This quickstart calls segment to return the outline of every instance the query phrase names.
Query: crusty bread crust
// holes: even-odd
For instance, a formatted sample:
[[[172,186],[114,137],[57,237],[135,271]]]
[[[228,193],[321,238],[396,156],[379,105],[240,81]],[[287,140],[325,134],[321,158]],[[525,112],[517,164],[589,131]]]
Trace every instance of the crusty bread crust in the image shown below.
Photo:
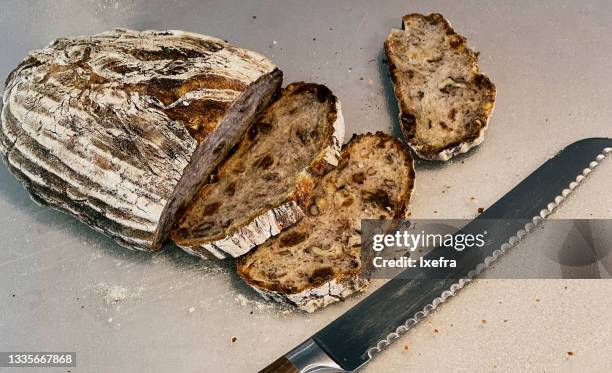
[[[166,206],[183,180],[196,184],[198,175],[182,178],[192,163],[201,164],[198,152],[233,108],[249,112],[248,108],[234,105],[258,82],[271,81],[266,92],[250,95],[255,103],[267,105],[267,94],[280,87],[281,74],[272,62],[260,54],[233,46],[217,38],[180,31],[138,31],[118,29],[97,35],[58,39],[44,49],[32,51],[8,77],[3,97],[2,124],[0,128],[0,151],[9,169],[25,186],[34,200],[68,213],[112,237],[123,246],[144,250],[158,250],[165,237],[157,231],[161,221],[175,219],[164,211]],[[222,149],[213,157],[222,158],[226,150]],[[227,137],[225,147],[231,147],[232,139]]]
[[[186,225],[179,220],[178,227],[170,236],[178,246],[191,254],[204,258],[217,258],[222,259],[229,256],[237,257],[246,253],[269,238],[278,234],[284,229],[296,224],[304,215],[303,207],[309,199],[318,178],[328,170],[337,165],[344,136],[344,120],[342,115],[340,101],[324,86],[311,83],[296,82],[289,85],[282,95],[288,96],[315,93],[319,102],[332,102],[331,110],[327,113],[326,132],[331,133],[324,140],[319,151],[313,158],[309,165],[299,173],[295,187],[280,204],[274,207],[262,210],[254,210],[251,216],[245,218],[246,222],[239,226],[234,226],[214,236],[192,238],[183,233],[180,227]],[[248,139],[244,138],[245,144],[239,146],[248,146]],[[273,105],[268,110],[274,110]]]
[[[495,86],[488,77],[479,72],[478,61],[478,54],[469,48],[465,38],[455,32],[448,21],[440,14],[434,13],[426,16],[419,14],[410,14],[403,17],[403,30],[392,30],[385,42],[385,49],[395,93],[398,103],[401,129],[409,145],[418,156],[425,159],[445,161],[482,143],[494,107],[496,92]],[[448,90],[458,89],[474,91],[451,99],[435,97],[442,92],[448,95]],[[455,74],[457,81],[453,81],[453,76],[438,74],[439,71]],[[420,25],[427,25],[436,31],[423,31]]]
[[[331,273],[327,270],[325,275],[314,275],[307,286],[297,286],[293,283],[285,284],[259,280],[251,276],[252,255],[257,254],[258,247],[253,253],[240,257],[237,262],[237,269],[240,276],[251,286],[267,299],[271,299],[281,303],[291,304],[307,312],[312,312],[316,309],[344,299],[354,293],[365,290],[369,282],[367,278],[369,268],[363,265],[353,266],[344,270]],[[391,144],[396,154],[402,155],[403,165],[407,171],[405,180],[395,180],[401,187],[402,192],[389,208],[385,217],[399,219],[405,217],[410,198],[414,185],[414,175],[413,160],[407,148],[397,139],[381,132],[374,134],[366,134],[354,135],[349,142],[345,145],[341,154],[339,168],[344,168],[351,157],[351,151],[359,142],[377,139],[377,141],[372,141],[372,151],[376,152],[377,144]],[[295,236],[303,222],[302,222],[273,239],[283,248],[282,240],[291,241],[291,235]],[[330,215],[324,215],[309,218],[322,220],[316,224],[325,224]],[[332,176],[329,180],[325,179],[321,183],[330,182],[334,186],[336,176]],[[342,211],[334,210],[333,215],[342,216]],[[264,246],[273,246],[275,241],[268,241]],[[313,224],[309,222],[307,227],[301,230],[307,229]],[[360,179],[352,179],[358,182],[364,182]],[[351,240],[346,245],[354,245]],[[354,229],[347,226],[345,229],[349,230]],[[323,183],[320,188],[327,188]],[[340,242],[335,242],[338,244],[345,249]],[[295,267],[295,271],[303,269]],[[324,242],[319,243],[325,247]],[[337,169],[330,172],[336,173]],[[352,157],[358,157],[354,153]],[[368,166],[364,165],[364,170]],[[375,217],[379,217],[377,212]]]

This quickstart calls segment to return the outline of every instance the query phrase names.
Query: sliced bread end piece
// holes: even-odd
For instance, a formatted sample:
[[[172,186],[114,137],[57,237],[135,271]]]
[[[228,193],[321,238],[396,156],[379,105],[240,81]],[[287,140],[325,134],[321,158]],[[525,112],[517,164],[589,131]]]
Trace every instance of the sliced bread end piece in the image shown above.
[[[488,77],[480,73],[478,65],[478,54],[468,47],[465,38],[454,31],[450,24],[442,15],[434,13],[426,16],[421,14],[411,14],[403,17],[403,30],[392,30],[385,41],[385,50],[399,108],[399,117],[402,131],[408,143],[418,156],[425,159],[445,161],[482,143],[489,119],[494,108],[496,89]]]
[[[303,207],[309,199],[317,179],[336,165],[344,135],[344,123],[338,99],[323,85],[299,82],[291,84],[285,88],[278,99],[269,107],[249,130],[233,153],[223,164],[208,184],[200,190],[180,219],[171,235],[175,243],[189,253],[205,258],[213,257],[220,258],[241,256],[286,228],[295,224],[304,216]]]
[[[361,262],[361,219],[387,219],[404,217],[414,184],[414,175],[413,161],[407,148],[397,139],[380,133],[354,136],[342,152],[338,167],[325,175],[315,189],[304,218],[297,224],[238,259],[237,268],[240,276],[266,298],[294,305],[308,312],[335,302],[364,289],[368,282],[365,275],[367,265]]]

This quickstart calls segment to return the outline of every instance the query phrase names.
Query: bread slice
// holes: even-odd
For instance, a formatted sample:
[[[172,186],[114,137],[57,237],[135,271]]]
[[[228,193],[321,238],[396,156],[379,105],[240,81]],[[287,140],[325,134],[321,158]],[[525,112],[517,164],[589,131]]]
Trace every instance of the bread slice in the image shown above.
[[[344,124],[338,99],[325,86],[309,83],[291,83],[249,130],[231,156],[223,163],[210,182],[199,191],[177,223],[176,229],[171,233],[171,237],[178,246],[191,253],[203,257],[213,256],[219,258],[242,255],[283,229],[296,223],[304,216],[303,209],[308,201],[317,178],[330,168],[336,165],[344,135]]]
[[[0,129],[0,151],[11,172],[23,183],[35,201],[69,213],[96,229],[109,235],[125,246],[145,250],[159,250],[170,225],[175,222],[175,214],[192,196],[199,186],[228,154],[280,87],[283,75],[271,61],[259,54],[232,45],[214,37],[179,31],[137,31],[119,29],[97,35],[58,39],[46,48],[33,51],[8,77],[3,97],[2,122]]]
[[[265,297],[281,302],[288,302],[308,312],[340,300],[355,292],[363,290],[368,282],[364,275],[365,265],[361,261],[360,233],[361,219],[377,219],[404,218],[414,182],[413,161],[407,149],[398,139],[379,132],[374,134],[355,135],[343,150],[338,167],[325,175],[315,189],[305,216],[298,224],[282,232],[276,237],[266,242],[248,254],[237,259],[237,268],[240,276]]]
[[[447,20],[441,14],[431,14],[426,16],[419,14],[411,14],[403,17],[403,30],[392,30],[385,41],[385,49],[395,93],[398,103],[401,128],[407,141],[416,154],[424,159],[445,161],[460,153],[464,153],[484,140],[484,134],[494,107],[496,88],[489,78],[479,72],[478,61],[478,54],[468,48],[465,38],[455,32]]]

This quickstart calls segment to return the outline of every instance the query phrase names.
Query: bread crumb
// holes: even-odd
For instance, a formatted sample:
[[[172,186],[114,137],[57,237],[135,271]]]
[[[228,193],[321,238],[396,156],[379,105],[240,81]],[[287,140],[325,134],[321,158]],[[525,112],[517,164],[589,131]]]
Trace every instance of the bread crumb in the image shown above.
[[[540,300],[541,299],[537,298],[536,297],[535,302],[540,302]]]
[[[574,356],[574,352],[570,351],[568,351],[567,354],[569,356]]]
[[[434,329],[434,333],[439,333],[439,330],[438,329]]]
[[[486,324],[487,322],[487,320],[483,319],[481,321],[482,324]]]
[[[124,288],[119,286],[112,286],[108,288],[108,289],[105,296],[105,299],[108,304],[111,304],[118,303],[124,300],[127,296],[127,289]]]
[[[408,344],[404,344],[403,350],[405,351],[409,351],[409,347]]]
[[[237,337],[233,336],[231,338],[231,343],[235,343],[237,341]]]
[[[484,212],[484,208],[483,207],[479,207],[477,211],[478,211],[478,214],[482,214]]]

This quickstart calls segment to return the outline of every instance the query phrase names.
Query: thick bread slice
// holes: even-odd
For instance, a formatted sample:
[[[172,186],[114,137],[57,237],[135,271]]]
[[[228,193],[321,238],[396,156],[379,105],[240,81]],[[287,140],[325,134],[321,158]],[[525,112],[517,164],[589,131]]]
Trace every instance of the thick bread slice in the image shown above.
[[[193,194],[198,186],[223,159],[280,87],[282,75],[271,61],[259,54],[237,47],[212,37],[179,31],[135,31],[119,29],[92,36],[58,39],[46,48],[33,51],[8,77],[3,97],[2,124],[0,131],[0,150],[10,170],[25,186],[34,200],[72,214],[92,227],[109,235],[125,246],[145,250],[160,248],[170,224],[175,222],[174,214]]]
[[[484,134],[494,107],[496,88],[489,78],[479,72],[478,61],[478,54],[468,48],[465,38],[454,31],[447,20],[441,14],[431,14],[426,16],[419,14],[411,14],[403,17],[403,30],[392,30],[385,41],[385,49],[398,104],[401,127],[407,141],[417,155],[425,159],[445,161],[460,153],[464,153],[484,140]]]
[[[375,219],[404,218],[414,182],[413,161],[406,147],[397,139],[384,133],[357,135],[344,147],[338,167],[325,175],[315,189],[307,215],[296,225],[284,231],[248,254],[238,259],[237,268],[241,277],[265,297],[281,302],[288,302],[308,312],[340,300],[357,291],[364,289],[368,282],[364,275],[365,265],[361,261],[360,232],[362,219]]]
[[[338,99],[325,86],[309,83],[291,83],[282,93],[279,99],[269,106],[255,124],[249,129],[233,154],[223,163],[210,182],[200,190],[185,212],[178,220],[176,229],[171,233],[171,238],[183,249],[197,256],[222,258],[229,255],[235,257],[242,255],[283,229],[296,223],[304,216],[303,209],[309,198],[318,177],[331,167],[336,165],[344,135],[344,124]]]

